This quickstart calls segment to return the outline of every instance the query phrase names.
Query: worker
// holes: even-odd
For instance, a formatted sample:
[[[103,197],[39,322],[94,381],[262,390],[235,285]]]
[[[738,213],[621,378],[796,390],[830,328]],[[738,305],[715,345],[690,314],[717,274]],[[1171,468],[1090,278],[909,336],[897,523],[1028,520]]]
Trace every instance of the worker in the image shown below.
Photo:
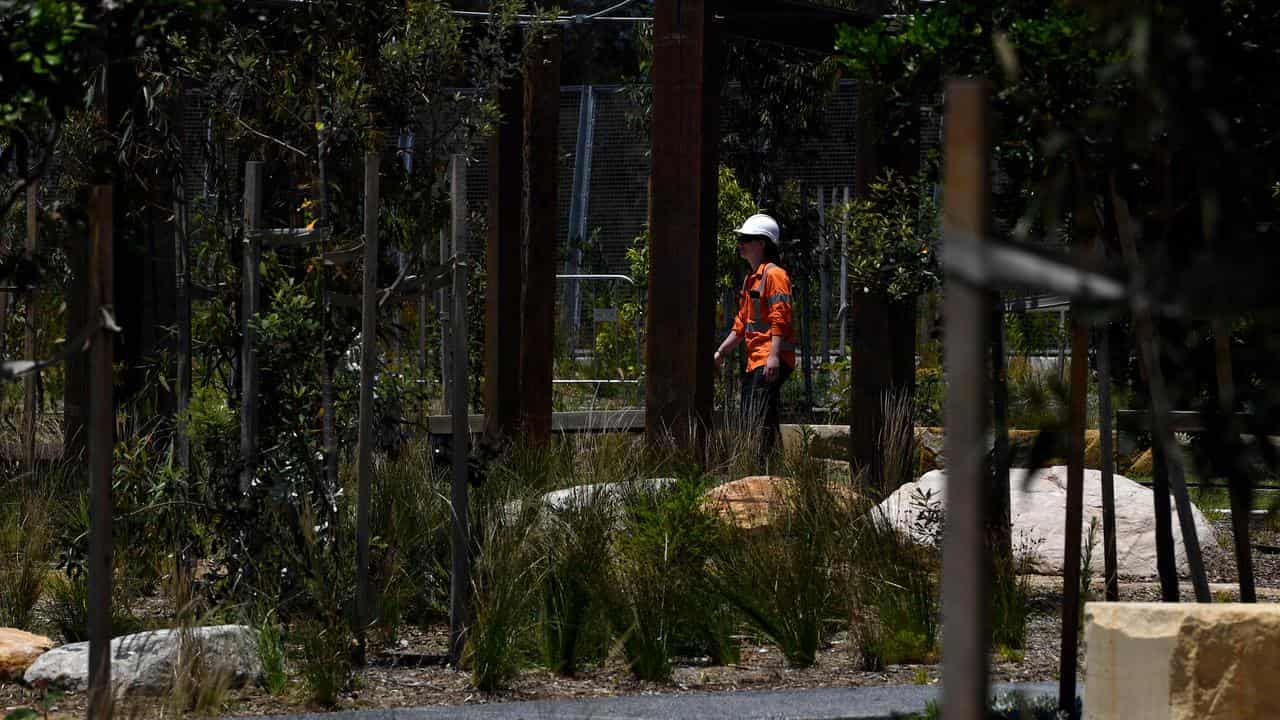
[[[739,255],[748,263],[751,271],[745,279],[733,328],[714,354],[715,368],[720,369],[726,355],[745,339],[747,354],[747,364],[741,391],[741,409],[743,425],[746,430],[760,433],[759,454],[762,466],[766,466],[769,458],[779,439],[779,402],[781,386],[795,368],[795,335],[792,323],[791,282],[788,273],[777,264],[780,232],[777,222],[766,214],[756,214],[747,219],[737,231]]]

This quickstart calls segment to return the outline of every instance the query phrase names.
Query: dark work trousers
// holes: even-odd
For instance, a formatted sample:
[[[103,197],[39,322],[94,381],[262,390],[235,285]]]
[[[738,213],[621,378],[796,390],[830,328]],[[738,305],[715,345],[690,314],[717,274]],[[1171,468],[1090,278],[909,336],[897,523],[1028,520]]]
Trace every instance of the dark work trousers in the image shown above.
[[[779,410],[780,388],[794,370],[782,363],[776,379],[770,383],[764,379],[765,368],[762,366],[744,374],[741,393],[741,411],[744,430],[750,431],[759,430],[761,437],[759,456],[761,470],[766,472],[766,464],[780,437]]]

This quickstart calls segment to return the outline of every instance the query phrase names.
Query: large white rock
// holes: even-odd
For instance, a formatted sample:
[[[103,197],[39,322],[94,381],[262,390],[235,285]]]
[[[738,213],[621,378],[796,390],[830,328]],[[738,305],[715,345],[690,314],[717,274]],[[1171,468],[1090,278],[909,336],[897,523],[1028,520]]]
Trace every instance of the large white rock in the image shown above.
[[[1227,720],[1280,718],[1280,695],[1274,691],[1275,678],[1280,671],[1280,605],[1266,604],[1089,603],[1086,607],[1086,674],[1085,717],[1091,720]]]
[[[228,687],[238,687],[259,677],[262,671],[252,630],[246,626],[224,625],[189,629],[189,642],[184,644],[181,630],[160,630],[119,637],[111,641],[111,678],[114,693],[118,696],[133,693],[147,695],[163,694],[171,689],[179,669],[189,662],[199,662],[200,677],[225,682]],[[25,672],[24,681],[30,685],[42,682],[71,691],[79,691],[87,688],[89,647],[87,641],[58,647],[40,656]],[[200,653],[194,659],[183,655],[184,651]]]
[[[656,493],[675,484],[675,478],[650,478],[634,481],[580,485],[546,493],[541,498],[543,518],[573,508],[587,506],[598,502],[610,513],[619,513],[625,499],[639,494]],[[524,507],[524,500],[511,500],[503,506],[504,517],[507,522],[514,522]]]
[[[1011,515],[1015,548],[1027,551],[1042,574],[1060,575],[1063,568],[1067,467],[1058,466],[1038,471],[1024,489],[1027,469],[1012,469],[1010,473]],[[1117,569],[1121,576],[1147,578],[1157,576],[1153,491],[1120,475],[1115,475]],[[941,502],[945,494],[946,472],[935,470],[924,475],[918,482],[905,484],[877,507],[885,516],[921,542],[929,541],[917,520],[922,510],[919,496],[931,493],[934,504]],[[1084,472],[1082,546],[1087,543],[1090,518],[1097,518],[1097,532],[1093,554],[1093,570],[1101,577],[1103,560],[1101,472],[1087,468]],[[1187,561],[1176,514],[1171,497],[1171,515],[1177,563],[1181,572],[1187,572]],[[1191,510],[1201,547],[1213,542],[1213,528],[1194,504]]]

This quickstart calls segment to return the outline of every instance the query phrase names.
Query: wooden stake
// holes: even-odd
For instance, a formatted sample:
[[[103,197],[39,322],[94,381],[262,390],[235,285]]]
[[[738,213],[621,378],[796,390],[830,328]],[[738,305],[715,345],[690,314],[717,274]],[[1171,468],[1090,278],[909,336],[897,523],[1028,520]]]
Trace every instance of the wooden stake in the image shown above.
[[[1104,564],[1105,597],[1108,602],[1119,601],[1116,532],[1116,515],[1114,485],[1114,456],[1112,422],[1111,371],[1109,324],[1103,324],[1100,329],[1098,348],[1099,415],[1101,470],[1101,484],[1103,507]]]
[[[1080,317],[1073,317],[1071,324],[1072,340],[1068,451],[1068,469],[1064,541],[1063,614],[1059,676],[1059,710],[1071,713],[1075,706],[1080,615],[1081,579],[1081,554],[1085,429],[1087,418],[1088,350],[1088,328]]]
[[[468,477],[469,438],[468,406],[467,267],[464,257],[467,232],[465,158],[455,155],[452,162],[453,289],[452,328],[453,351],[452,410],[452,472],[450,498],[452,510],[450,622],[450,652],[455,663],[461,659],[465,643],[465,632],[470,620],[470,604],[471,588]]]
[[[242,338],[241,355],[241,412],[240,439],[241,467],[239,480],[240,502],[247,506],[257,463],[258,395],[259,381],[256,345],[256,333],[252,322],[259,310],[260,298],[260,280],[261,240],[254,231],[261,227],[263,178],[266,164],[259,161],[249,161],[245,167],[244,214],[244,236],[242,250],[242,284],[241,307]]]
[[[23,442],[24,460],[29,470],[34,471],[36,452],[37,419],[39,411],[39,373],[31,373],[24,377]],[[28,262],[34,262],[38,253],[38,180],[30,180],[26,188],[26,254]],[[33,360],[37,358],[36,337],[36,292],[34,288],[26,291],[26,301],[24,331],[24,357]],[[28,156],[24,140],[21,164],[24,177],[29,177]]]
[[[114,438],[113,377],[113,331],[104,323],[113,313],[113,190],[109,184],[91,187],[89,202],[90,230],[90,250],[88,273],[92,322],[103,322],[104,326],[94,335],[90,345],[89,454],[90,516],[88,574],[89,693],[88,716],[91,720],[111,718],[112,710],[110,639],[111,634],[112,562],[112,509],[111,494]]]
[[[372,599],[369,580],[370,524],[370,500],[373,469],[373,398],[375,374],[378,362],[377,329],[379,175],[380,154],[371,152],[365,155],[364,237],[365,242],[363,279],[358,448],[357,531],[357,618],[358,664],[363,665],[366,659],[367,640],[366,632],[371,620]]]
[[[987,291],[950,272],[946,286],[946,450],[949,461],[943,565],[943,707],[947,720],[980,720],[986,717],[988,681],[989,609],[989,560],[985,538],[988,494],[983,462],[988,396],[986,385]],[[990,160],[989,111],[990,86],[985,82],[966,80],[948,81],[945,150],[944,236],[967,236],[980,244],[989,227]]]
[[[1249,478],[1232,466],[1228,478],[1232,517],[1233,541],[1238,572],[1241,602],[1256,603],[1256,595],[1250,534],[1250,521],[1253,502]],[[1235,399],[1229,331],[1226,323],[1220,319],[1213,322],[1216,362],[1219,408],[1229,428],[1233,425]]]
[[[190,255],[190,242],[188,231],[187,201],[182,176],[178,175],[174,180],[175,198],[174,212],[175,234],[175,290],[177,306],[176,390],[177,412],[177,423],[175,437],[175,449],[184,479],[190,479],[190,440],[188,428],[188,416],[192,387],[191,362],[192,349],[191,328]]]
[[[1212,602],[1180,458],[1180,451],[1169,423],[1170,406],[1166,394],[1156,335],[1150,307],[1142,302],[1134,308],[1134,324],[1138,339],[1139,357],[1145,369],[1151,398],[1153,450],[1156,468],[1154,488],[1157,526],[1157,550],[1164,544],[1164,551],[1158,555],[1163,590],[1166,600],[1176,600],[1178,590],[1176,568],[1173,564],[1171,531],[1161,532],[1161,523],[1168,524],[1168,492],[1172,490],[1196,599],[1200,603]],[[1111,189],[1122,245],[1131,268],[1140,271],[1141,265],[1138,259],[1133,221],[1126,202],[1115,189],[1113,180]]]

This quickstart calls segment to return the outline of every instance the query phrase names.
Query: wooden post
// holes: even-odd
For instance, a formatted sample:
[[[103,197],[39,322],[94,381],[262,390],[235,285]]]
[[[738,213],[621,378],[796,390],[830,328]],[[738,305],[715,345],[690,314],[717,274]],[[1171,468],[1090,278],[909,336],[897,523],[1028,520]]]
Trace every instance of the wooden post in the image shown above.
[[[657,0],[654,11],[650,269],[648,295],[646,430],[650,445],[659,446],[668,436],[698,445],[711,418],[714,384],[714,277],[718,190],[719,77],[721,48],[713,24],[713,10],[710,0]]]
[[[90,233],[90,251],[88,269],[91,315],[91,322],[102,322],[103,326],[93,336],[90,344],[89,455],[90,517],[88,575],[89,693],[88,715],[91,720],[111,717],[113,696],[111,689],[110,657],[112,577],[112,505],[111,498],[114,418],[113,397],[113,330],[105,324],[113,312],[113,189],[109,184],[91,187],[89,199]]]
[[[174,212],[175,234],[175,281],[177,338],[176,359],[176,383],[177,421],[175,437],[176,454],[184,479],[190,479],[190,439],[188,429],[188,416],[192,387],[191,363],[192,353],[191,325],[190,248],[187,201],[182,177],[179,173],[174,179],[175,199]]]
[[[452,161],[453,293],[452,338],[453,342],[452,417],[452,473],[450,489],[451,517],[450,653],[455,663],[461,658],[465,642],[465,630],[469,623],[471,586],[468,482],[469,431],[468,412],[467,294],[468,270],[464,257],[467,232],[465,159],[457,154]]]
[[[258,426],[257,406],[259,382],[255,332],[252,322],[259,310],[261,239],[256,231],[261,227],[265,162],[251,161],[245,165],[244,213],[244,237],[242,249],[242,284],[241,307],[242,335],[241,358],[241,410],[240,439],[241,467],[239,480],[240,500],[242,504],[247,503],[257,465],[256,435]]]
[[[1229,491],[1232,515],[1233,538],[1240,590],[1240,602],[1256,603],[1256,595],[1249,530],[1252,507],[1252,494],[1248,477],[1233,467],[1228,470]],[[1230,429],[1234,413],[1235,399],[1229,331],[1225,322],[1219,319],[1212,322],[1212,329],[1214,334],[1219,408]]]
[[[988,492],[983,463],[988,396],[986,386],[987,291],[949,269],[946,286],[946,448],[949,468],[943,562],[943,710],[948,720],[980,720],[986,717],[988,680],[989,608],[989,562],[985,537]],[[983,81],[951,80],[946,87],[944,230],[945,237],[969,237],[973,243],[982,243],[989,224],[990,150],[989,127],[989,85]]]
[[[520,399],[521,266],[523,179],[523,88],[514,82],[499,90],[497,100],[502,119],[489,144],[489,171],[487,265],[484,393],[485,403],[485,434],[492,438],[513,436],[520,419]]]
[[[440,289],[437,293],[437,310],[440,333],[439,357],[443,412],[448,414],[452,405],[452,332],[451,311],[452,301],[451,296],[452,290]],[[452,252],[450,239],[452,231],[441,229],[439,233],[439,260],[442,266],[450,261]],[[465,203],[463,216],[465,220]],[[455,218],[457,214],[456,208],[454,212]]]
[[[555,336],[555,292],[558,237],[557,214],[559,163],[558,140],[562,35],[554,26],[530,46],[525,73],[525,138],[528,191],[526,202],[527,235],[524,244],[524,287],[522,309],[520,394],[523,413],[522,426],[530,441],[545,445],[551,439]]]
[[[1064,539],[1063,592],[1063,614],[1059,676],[1059,710],[1071,713],[1075,708],[1078,646],[1080,624],[1081,570],[1081,547],[1085,436],[1087,416],[1088,352],[1088,327],[1074,312],[1071,324],[1072,340],[1068,451],[1068,469]]]
[[[840,232],[841,243],[840,248],[840,274],[839,278],[840,296],[840,305],[837,314],[840,323],[839,338],[839,352],[844,353],[848,351],[847,344],[847,334],[849,314],[848,291],[848,262],[847,239],[847,223],[842,222]],[[846,185],[843,192],[843,204],[847,207],[850,201],[850,191]]]
[[[365,155],[364,221],[364,255],[359,405],[357,514],[357,621],[358,661],[362,666],[366,659],[366,630],[371,621],[372,600],[369,581],[370,521],[370,500],[373,469],[373,400],[375,373],[378,362],[377,329],[379,175],[380,153],[370,152]]]
[[[29,373],[24,378],[23,443],[24,459],[29,471],[34,471],[36,456],[37,419],[39,411],[39,373]],[[28,262],[34,262],[38,254],[38,180],[30,179],[26,188],[26,244],[25,249]],[[37,358],[36,337],[36,292],[33,287],[26,292],[26,301],[24,331],[24,357],[33,361]],[[28,155],[24,150],[21,165],[24,178],[29,178]]]
[[[1004,327],[1004,305],[999,292],[991,292],[989,298],[990,335],[989,342],[991,367],[992,421],[994,438],[992,484],[990,488],[988,537],[992,545],[993,554],[1008,566],[998,568],[998,572],[1016,573],[1012,544],[1009,474],[1011,460],[1007,421],[1009,401],[1005,360]]]
[[[1153,486],[1156,513],[1158,562],[1161,574],[1162,591],[1166,600],[1176,601],[1178,592],[1176,566],[1173,560],[1172,533],[1169,527],[1168,494],[1172,490],[1193,586],[1197,602],[1208,603],[1212,601],[1183,472],[1179,449],[1169,424],[1170,408],[1165,386],[1154,324],[1150,307],[1141,298],[1134,307],[1134,324],[1138,342],[1139,358],[1146,372],[1151,401],[1153,450],[1156,471]],[[1141,284],[1141,264],[1137,253],[1134,223],[1127,203],[1116,190],[1113,179],[1111,189],[1121,243],[1130,268],[1139,275],[1137,282]]]
[[[830,361],[830,321],[831,299],[830,274],[831,269],[830,252],[830,245],[828,240],[826,220],[827,208],[823,187],[819,186],[817,195],[818,199],[818,210],[820,234],[820,289],[821,341],[821,363],[825,365]]]
[[[1105,599],[1110,602],[1119,601],[1116,534],[1116,515],[1114,485],[1114,456],[1112,422],[1110,335],[1108,324],[1103,324],[1100,329],[1098,347],[1099,417],[1101,468],[1101,484],[1103,512],[1104,564]]]

